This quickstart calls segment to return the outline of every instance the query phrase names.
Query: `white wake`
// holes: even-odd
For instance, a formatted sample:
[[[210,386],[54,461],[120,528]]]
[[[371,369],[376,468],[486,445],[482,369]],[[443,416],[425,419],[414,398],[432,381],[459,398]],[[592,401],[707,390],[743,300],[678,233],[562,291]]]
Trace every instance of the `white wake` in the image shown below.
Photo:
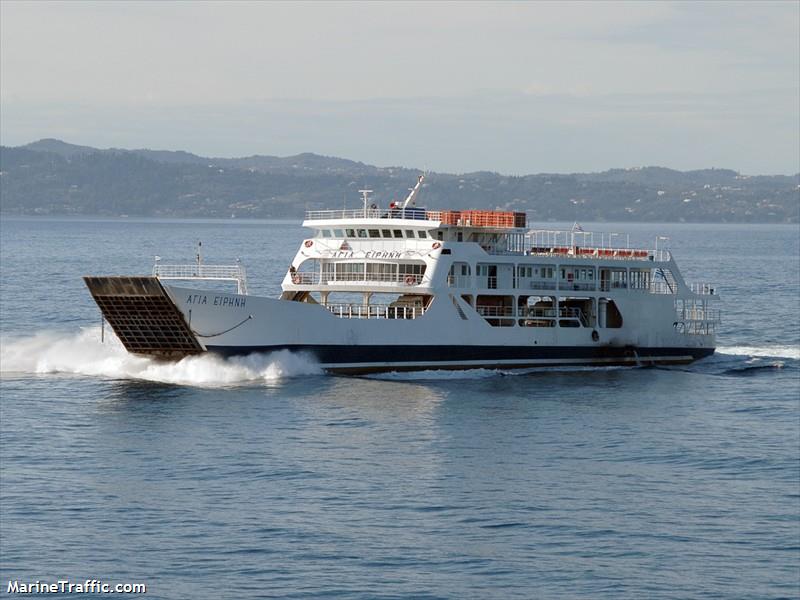
[[[800,359],[800,346],[780,345],[772,346],[741,346],[717,347],[716,352],[718,354],[767,358],[783,358]]]
[[[165,362],[129,354],[110,330],[106,328],[104,344],[100,340],[100,327],[84,329],[76,334],[41,332],[29,337],[0,340],[0,374],[45,374],[62,373],[123,379],[136,379],[175,384],[203,386],[222,386],[273,380],[302,375],[323,373],[313,358],[301,353],[285,351],[224,359],[210,354],[187,357],[176,362]]]

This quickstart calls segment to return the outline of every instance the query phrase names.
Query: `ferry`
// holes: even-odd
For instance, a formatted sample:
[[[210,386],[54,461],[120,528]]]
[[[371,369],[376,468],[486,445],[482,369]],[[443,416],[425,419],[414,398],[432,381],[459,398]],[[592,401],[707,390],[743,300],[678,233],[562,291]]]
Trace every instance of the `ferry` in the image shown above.
[[[206,265],[199,250],[194,264],[164,264],[158,258],[150,276],[88,276],[83,279],[104,317],[128,352],[171,360],[207,352],[227,357],[286,350],[310,354],[327,371],[346,374],[441,369],[515,369],[541,367],[594,367],[686,364],[715,352],[715,330],[720,321],[717,290],[711,284],[686,284],[663,238],[657,238],[652,249],[634,247],[620,234],[587,232],[576,223],[570,230],[529,229],[525,213],[481,210],[429,210],[417,205],[425,178],[421,175],[404,200],[381,207],[371,201],[370,190],[361,190],[363,208],[308,211],[302,225],[310,230],[284,274],[280,297],[248,296],[244,265]],[[202,282],[230,281],[237,289],[225,291],[208,290]]]

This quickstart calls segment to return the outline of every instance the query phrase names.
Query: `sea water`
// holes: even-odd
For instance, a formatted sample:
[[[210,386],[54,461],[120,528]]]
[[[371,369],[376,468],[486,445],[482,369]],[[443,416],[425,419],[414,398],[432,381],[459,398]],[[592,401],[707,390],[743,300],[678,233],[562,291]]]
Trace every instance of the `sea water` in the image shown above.
[[[396,374],[357,378],[324,375],[309,355],[286,353],[224,360],[204,355],[169,364],[128,355],[107,327],[101,344],[100,317],[80,276],[149,273],[156,254],[165,262],[191,262],[201,239],[206,262],[228,263],[240,257],[248,268],[250,294],[274,295],[305,233],[297,223],[237,221],[74,220],[3,219],[0,254],[0,587],[5,594],[9,582],[145,582],[148,598],[711,598],[787,598],[800,596],[800,234],[796,226],[596,225],[595,230],[632,232],[632,240],[652,246],[657,235],[666,235],[687,280],[713,282],[724,301],[716,355],[687,367]]]

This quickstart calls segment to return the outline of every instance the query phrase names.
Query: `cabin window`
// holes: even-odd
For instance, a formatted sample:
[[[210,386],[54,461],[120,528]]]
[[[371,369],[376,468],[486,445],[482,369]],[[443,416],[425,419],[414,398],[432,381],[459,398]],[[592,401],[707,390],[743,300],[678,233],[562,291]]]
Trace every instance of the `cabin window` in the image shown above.
[[[343,230],[339,229],[335,229],[337,230],[334,230],[334,237],[338,238],[342,238],[344,237],[344,233]]]
[[[630,270],[630,287],[633,289],[649,289],[650,285],[650,270]]]
[[[386,238],[390,238],[392,237],[391,230],[387,230],[385,229],[381,231],[382,237]]]
[[[393,280],[396,278],[397,270],[397,265],[389,263],[368,263],[366,267],[366,272],[371,276],[370,279],[385,280]]]
[[[628,287],[627,282],[627,270],[618,269],[612,269],[610,275],[611,273],[611,289],[625,289]]]
[[[393,237],[396,238],[402,238],[403,236],[402,231],[400,230],[393,230]]]
[[[331,231],[329,230],[322,230],[322,237],[326,238],[330,238],[331,236]]]
[[[466,263],[462,263],[456,262],[451,265],[449,274],[452,276],[458,276],[465,277],[470,275],[470,266]]]
[[[343,281],[362,281],[364,278],[364,263],[337,263],[335,266],[336,280]]]
[[[414,275],[423,275],[425,272],[426,265],[422,264],[399,264],[399,273],[403,275],[409,274]]]
[[[360,229],[358,230],[357,230],[359,239],[360,238],[366,238],[367,236],[367,231],[364,229]]]
[[[408,238],[414,238],[414,231],[412,230],[407,230],[405,231],[407,239]]]
[[[346,229],[347,237],[352,238],[356,237],[355,236],[355,230],[353,229]]]
[[[418,236],[420,239],[424,239],[427,238],[427,235],[425,231],[420,230],[419,232],[418,230]]]
[[[380,236],[380,231],[376,229],[370,229],[369,232],[369,237],[372,238],[379,238]]]

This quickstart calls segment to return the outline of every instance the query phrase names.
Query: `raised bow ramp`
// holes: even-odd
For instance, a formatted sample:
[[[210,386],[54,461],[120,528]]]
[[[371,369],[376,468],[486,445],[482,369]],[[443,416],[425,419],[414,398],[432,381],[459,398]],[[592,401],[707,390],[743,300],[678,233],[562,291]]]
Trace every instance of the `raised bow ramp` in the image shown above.
[[[151,276],[106,276],[98,277],[86,276],[84,280],[105,319],[128,351],[132,353],[148,355],[168,359],[175,359],[204,352],[182,314],[170,299],[159,280]]]

